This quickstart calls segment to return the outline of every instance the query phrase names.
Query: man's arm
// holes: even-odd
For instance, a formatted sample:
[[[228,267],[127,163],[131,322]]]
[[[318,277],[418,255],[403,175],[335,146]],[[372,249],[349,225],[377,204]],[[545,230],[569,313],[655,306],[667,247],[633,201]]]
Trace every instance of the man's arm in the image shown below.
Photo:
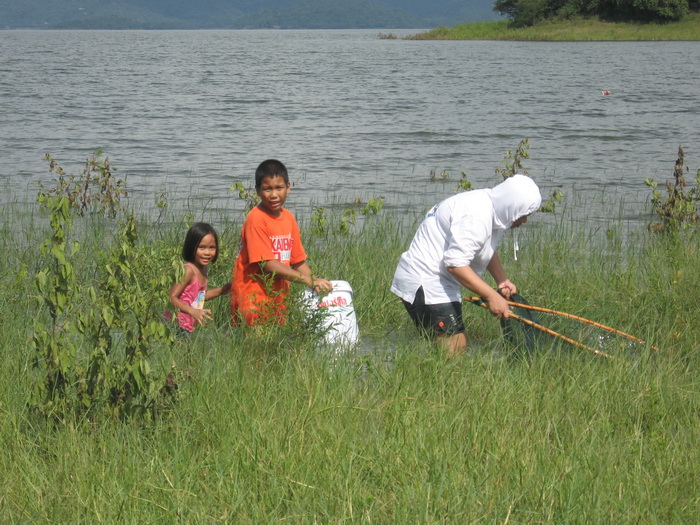
[[[513,294],[517,293],[517,287],[508,279],[500,261],[499,255],[495,252],[487,267],[487,269],[494,278],[497,284],[497,289],[506,299],[510,299]]]
[[[509,313],[509,308],[506,299],[479,277],[470,266],[462,266],[460,267],[448,267],[447,270],[460,284],[473,292],[486,301],[490,312],[495,316],[501,318],[508,319]]]

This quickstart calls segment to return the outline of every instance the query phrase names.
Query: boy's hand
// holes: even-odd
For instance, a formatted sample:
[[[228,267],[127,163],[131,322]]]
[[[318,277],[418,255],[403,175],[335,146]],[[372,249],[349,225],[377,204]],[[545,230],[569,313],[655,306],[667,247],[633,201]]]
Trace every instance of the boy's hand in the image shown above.
[[[331,282],[325,279],[313,278],[312,281],[312,289],[320,295],[324,295],[327,294],[333,290],[333,286]]]

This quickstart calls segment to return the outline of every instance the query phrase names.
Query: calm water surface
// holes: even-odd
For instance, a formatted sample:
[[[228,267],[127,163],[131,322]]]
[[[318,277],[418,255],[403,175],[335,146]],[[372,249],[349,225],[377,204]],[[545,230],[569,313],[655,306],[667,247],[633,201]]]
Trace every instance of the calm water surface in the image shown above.
[[[228,188],[235,180],[249,181],[259,161],[276,156],[290,167],[294,184],[289,206],[300,214],[317,205],[341,204],[384,194],[388,208],[421,210],[454,191],[460,171],[465,171],[477,188],[497,183],[494,171],[506,152],[527,136],[532,143],[526,167],[547,193],[559,185],[581,213],[605,220],[612,211],[599,204],[603,193],[628,202],[623,213],[633,219],[644,216],[645,178],[665,179],[671,176],[678,146],[683,144],[691,170],[700,163],[700,42],[627,43],[423,42],[378,39],[375,31],[0,31],[0,202],[34,199],[36,181],[50,179],[43,157],[48,152],[70,171],[78,172],[89,155],[101,147],[128,182],[132,198],[151,206],[157,193],[166,191],[170,204],[187,208],[191,194],[206,197],[214,210],[237,202]],[[452,183],[430,183],[430,170],[453,173]]]

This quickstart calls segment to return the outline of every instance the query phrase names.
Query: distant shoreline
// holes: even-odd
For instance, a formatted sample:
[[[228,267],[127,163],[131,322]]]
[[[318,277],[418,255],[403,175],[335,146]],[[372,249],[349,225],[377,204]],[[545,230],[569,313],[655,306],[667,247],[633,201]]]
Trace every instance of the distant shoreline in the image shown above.
[[[690,13],[681,21],[664,24],[650,24],[606,22],[595,19],[582,19],[552,22],[544,22],[531,27],[519,28],[511,28],[508,21],[503,20],[490,22],[465,23],[450,28],[441,27],[406,37],[405,40],[502,40],[525,41],[700,41],[700,13]],[[385,39],[391,35],[383,35]]]

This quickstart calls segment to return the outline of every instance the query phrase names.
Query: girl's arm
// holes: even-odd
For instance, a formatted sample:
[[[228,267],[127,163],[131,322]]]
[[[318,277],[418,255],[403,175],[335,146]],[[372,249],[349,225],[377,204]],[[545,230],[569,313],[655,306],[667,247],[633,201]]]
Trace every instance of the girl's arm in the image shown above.
[[[222,295],[226,295],[230,293],[231,281],[218,288],[210,289],[206,290],[205,300],[213,299]]]
[[[211,310],[205,309],[197,309],[190,306],[180,299],[180,297],[185,288],[194,281],[195,276],[194,271],[191,267],[187,266],[185,268],[185,275],[182,283],[175,283],[169,291],[170,303],[184,313],[191,315],[195,320],[197,324],[202,324],[207,320],[211,320]]]
[[[264,272],[273,274],[282,278],[290,281],[304,284],[319,293],[327,293],[332,291],[332,285],[328,280],[320,278],[314,277],[308,264],[304,261],[295,264],[290,267],[283,264],[275,260],[270,260],[261,265]]]

